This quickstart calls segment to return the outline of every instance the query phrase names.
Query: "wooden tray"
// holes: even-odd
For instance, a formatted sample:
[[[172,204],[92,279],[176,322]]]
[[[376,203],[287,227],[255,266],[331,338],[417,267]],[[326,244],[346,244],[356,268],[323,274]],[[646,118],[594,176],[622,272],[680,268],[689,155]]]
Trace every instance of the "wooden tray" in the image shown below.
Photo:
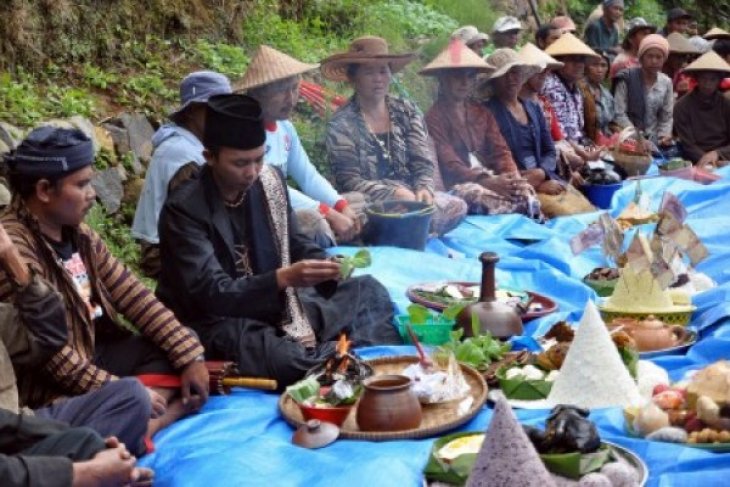
[[[356,406],[352,411],[341,428],[340,438],[357,439],[373,441],[425,438],[445,433],[466,423],[479,413],[486,402],[487,394],[487,385],[481,374],[474,369],[464,364],[460,364],[465,378],[470,387],[470,392],[464,399],[447,403],[422,406],[423,418],[419,428],[401,431],[387,432],[366,432],[359,430],[356,421]],[[418,362],[418,358],[414,356],[398,356],[377,358],[366,362],[374,368],[376,375],[383,374],[400,374],[407,366]],[[287,393],[281,395],[279,402],[279,409],[285,421],[295,428],[299,427],[304,421],[299,407]]]
[[[529,311],[521,316],[523,322],[547,315],[554,312],[558,309],[558,304],[547,296],[531,291],[525,291],[532,299],[534,303],[542,304],[543,309],[539,311]],[[434,283],[421,283],[407,287],[406,295],[411,302],[417,303],[434,310],[439,311],[443,311],[449,306],[439,302],[429,300],[418,295],[415,291],[419,288],[432,285]],[[474,286],[479,286],[479,283],[474,282],[453,281],[455,282],[444,282],[438,284],[447,285],[451,284],[469,287]]]

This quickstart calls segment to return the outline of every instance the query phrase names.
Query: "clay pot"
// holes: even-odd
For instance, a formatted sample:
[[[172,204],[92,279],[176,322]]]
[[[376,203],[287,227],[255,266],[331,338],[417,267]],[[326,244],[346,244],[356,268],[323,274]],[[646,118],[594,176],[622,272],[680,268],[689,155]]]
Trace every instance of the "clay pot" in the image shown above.
[[[366,379],[363,383],[364,391],[357,408],[356,418],[359,429],[363,431],[402,431],[416,428],[420,425],[422,418],[421,404],[412,389],[412,380],[408,377],[401,375],[379,375]]]
[[[617,318],[612,321],[611,327],[614,328],[621,326],[625,332],[633,338],[639,351],[650,351],[668,348],[680,345],[687,338],[688,334],[687,330],[683,326],[677,325],[670,326],[657,319],[652,314],[641,320],[630,318]]]
[[[490,332],[495,337],[501,339],[507,339],[523,333],[523,327],[521,318],[514,307],[498,301],[495,294],[495,280],[494,276],[495,266],[499,259],[495,252],[483,252],[479,258],[482,264],[482,278],[479,301],[465,307],[457,317],[457,325],[464,330],[464,336],[469,337],[473,335],[471,322],[473,313],[478,318],[480,333]]]

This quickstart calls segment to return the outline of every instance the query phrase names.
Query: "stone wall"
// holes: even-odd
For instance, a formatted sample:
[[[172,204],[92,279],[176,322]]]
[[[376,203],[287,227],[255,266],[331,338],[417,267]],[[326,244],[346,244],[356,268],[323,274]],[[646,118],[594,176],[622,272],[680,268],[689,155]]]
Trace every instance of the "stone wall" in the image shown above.
[[[104,121],[97,125],[82,117],[76,116],[65,119],[54,119],[45,121],[40,125],[47,125],[80,129],[93,140],[97,156],[96,164],[97,168],[92,184],[97,194],[97,198],[109,214],[115,214],[121,207],[122,203],[136,204],[144,182],[144,175],[152,153],[151,140],[155,130],[153,125],[143,113],[123,113],[118,116]],[[28,131],[13,126],[4,122],[0,122],[0,156],[17,146]],[[0,190],[0,200],[7,199],[7,192]]]

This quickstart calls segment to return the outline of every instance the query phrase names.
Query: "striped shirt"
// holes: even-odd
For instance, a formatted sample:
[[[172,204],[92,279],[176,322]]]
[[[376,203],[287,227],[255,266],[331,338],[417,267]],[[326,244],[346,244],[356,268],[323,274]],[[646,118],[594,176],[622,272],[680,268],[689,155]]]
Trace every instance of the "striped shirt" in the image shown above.
[[[84,224],[73,231],[74,240],[88,273],[93,297],[108,319],[92,321],[87,305],[79,294],[75,284],[41,234],[36,220],[18,198],[0,220],[32,272],[48,281],[63,297],[66,308],[67,344],[49,360],[43,371],[18,371],[21,404],[34,408],[42,406],[63,395],[77,395],[99,388],[106,382],[117,379],[113,374],[94,365],[94,345],[97,328],[108,327],[111,333],[125,333],[116,316],[121,315],[132,327],[160,347],[167,355],[174,368],[181,369],[203,353],[203,347],[193,333],[177,321],[174,315],[130,271],[112,255],[98,234]],[[14,287],[5,272],[0,271],[0,302],[15,302]]]

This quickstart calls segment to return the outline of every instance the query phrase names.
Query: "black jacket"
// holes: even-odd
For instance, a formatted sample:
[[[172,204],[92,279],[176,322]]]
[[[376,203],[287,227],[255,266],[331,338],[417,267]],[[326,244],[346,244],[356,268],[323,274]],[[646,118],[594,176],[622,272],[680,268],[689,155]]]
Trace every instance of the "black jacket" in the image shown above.
[[[243,203],[248,220],[251,224],[252,243],[250,253],[254,276],[236,279],[234,239],[227,212],[209,169],[204,166],[198,176],[178,187],[168,199],[161,213],[159,225],[161,269],[157,295],[176,315],[185,324],[193,327],[214,323],[224,317],[237,317],[254,319],[274,324],[280,323],[285,307],[285,294],[278,289],[275,272],[281,264],[268,215],[266,196],[259,180],[248,190]],[[304,259],[326,258],[326,253],[310,239],[298,232],[295,217],[288,200],[291,263]],[[286,186],[279,173],[279,178],[286,194]]]

